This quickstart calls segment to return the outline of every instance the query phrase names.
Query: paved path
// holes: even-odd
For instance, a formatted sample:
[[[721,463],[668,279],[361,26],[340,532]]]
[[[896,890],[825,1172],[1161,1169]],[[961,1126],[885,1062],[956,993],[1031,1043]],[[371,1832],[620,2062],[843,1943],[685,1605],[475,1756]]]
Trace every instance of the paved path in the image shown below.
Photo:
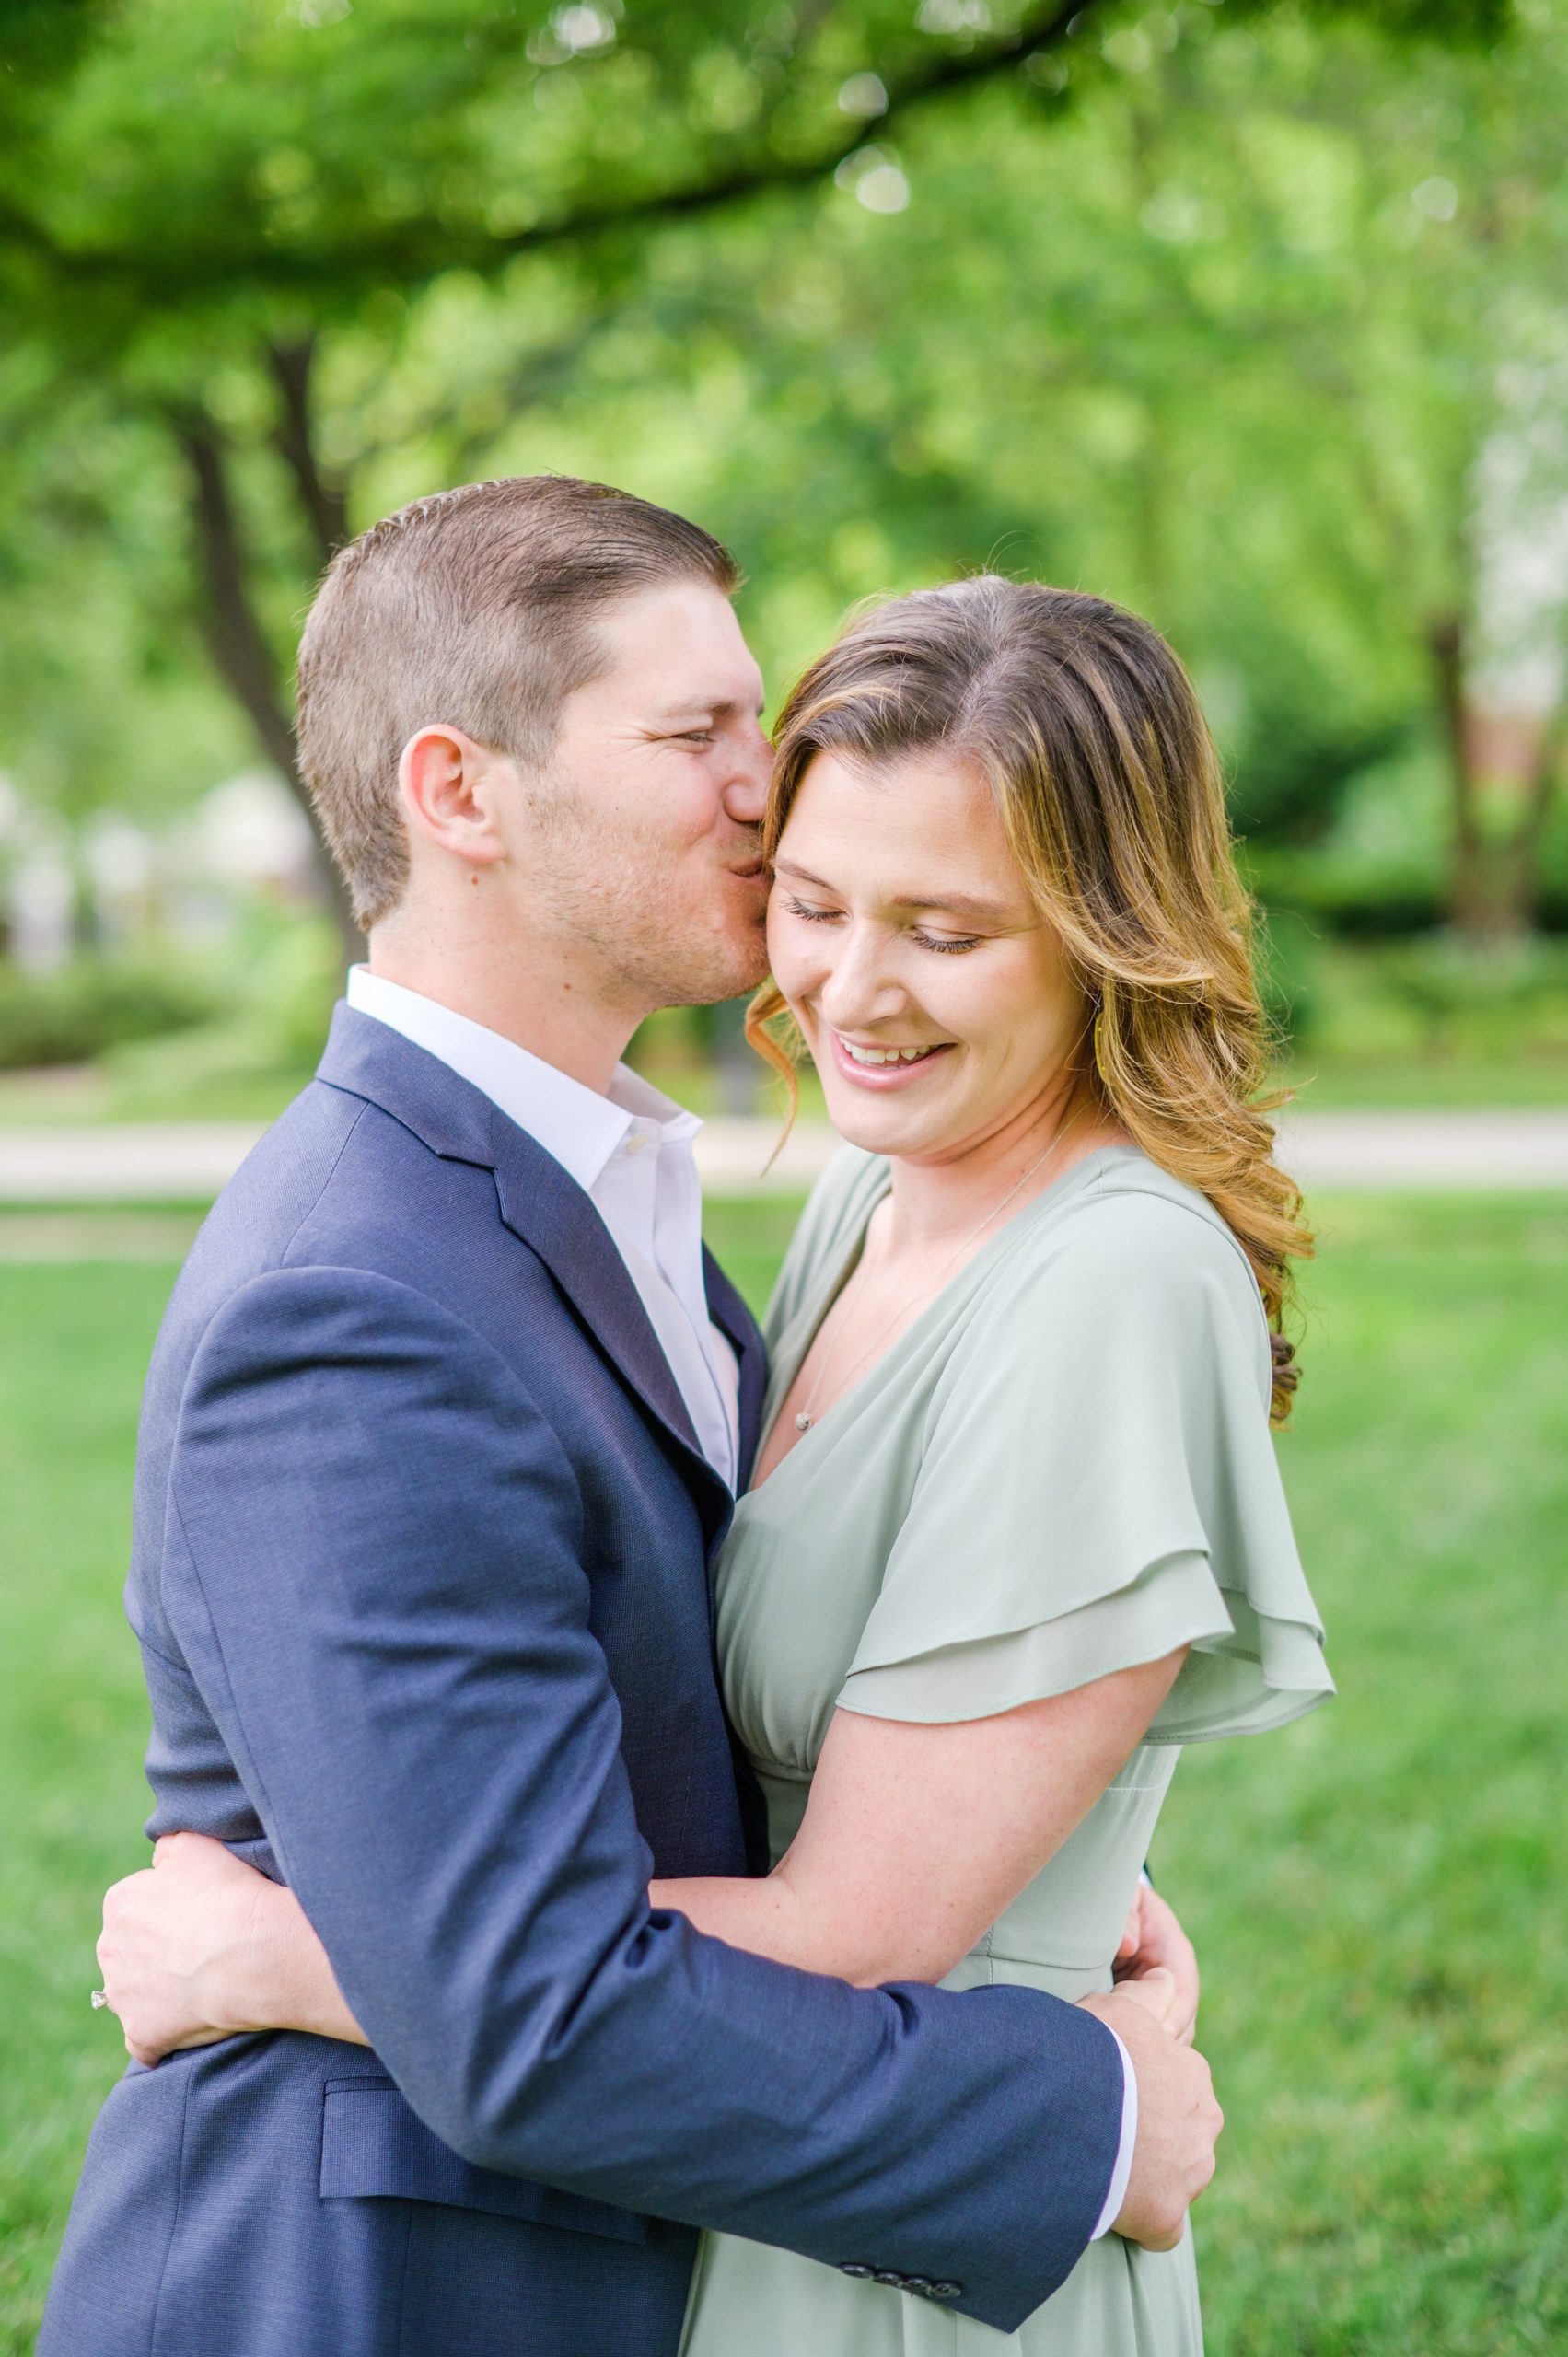
[[[1282,1124],[1281,1158],[1308,1190],[1568,1189],[1568,1109],[1428,1112],[1305,1111]],[[0,1204],[48,1207],[199,1203],[215,1196],[261,1132],[250,1123],[187,1123],[0,1129]],[[705,1186],[714,1193],[798,1193],[809,1187],[837,1144],[825,1126],[802,1123],[769,1167],[779,1132],[771,1120],[720,1119],[708,1122],[698,1147]]]

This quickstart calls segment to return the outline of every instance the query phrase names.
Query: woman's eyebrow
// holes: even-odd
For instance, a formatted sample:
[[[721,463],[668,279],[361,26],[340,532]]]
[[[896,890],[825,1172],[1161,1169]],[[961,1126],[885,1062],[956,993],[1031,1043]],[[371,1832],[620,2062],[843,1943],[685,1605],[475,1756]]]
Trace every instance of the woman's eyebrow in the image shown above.
[[[987,900],[971,896],[949,893],[939,897],[908,897],[896,901],[896,905],[920,908],[947,913],[962,914],[986,919],[999,919],[1009,913],[1002,905]]]
[[[893,906],[993,919],[1002,918],[1009,912],[1000,904],[977,897],[953,893],[928,895],[905,893],[892,896]],[[774,873],[829,892],[837,888],[795,862],[781,859],[774,862]]]

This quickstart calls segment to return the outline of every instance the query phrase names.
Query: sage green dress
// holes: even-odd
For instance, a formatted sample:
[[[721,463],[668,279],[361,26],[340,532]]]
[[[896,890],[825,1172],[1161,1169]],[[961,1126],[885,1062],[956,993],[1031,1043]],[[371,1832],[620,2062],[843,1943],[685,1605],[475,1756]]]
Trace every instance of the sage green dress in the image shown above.
[[[947,1979],[949,1988],[1017,1982],[1071,2000],[1111,1985],[1111,1961],[1182,1743],[1283,1725],[1331,1693],[1319,1625],[1295,1546],[1268,1426],[1271,1352],[1259,1291],[1240,1248],[1209,1203],[1130,1147],[1092,1153],[999,1230],[864,1377],[740,1504],[718,1570],[718,1643],[727,1708],[765,1794],[775,1864],[801,1824],[815,1763],[835,1708],[923,1724],[985,1717],[1189,1646],[1189,1656],[1147,1737],[1063,1847]],[[734,2237],[703,2237],[682,2354],[686,2357],[1196,2357],[1202,2345],[1191,2241],[1154,2255],[1109,2234],[1089,2247],[1064,2285],[1012,2336],[798,2256]],[[769,1316],[772,1418],[859,1251],[868,1218],[890,1184],[886,1162],[846,1149],[819,1184],[796,1234]]]

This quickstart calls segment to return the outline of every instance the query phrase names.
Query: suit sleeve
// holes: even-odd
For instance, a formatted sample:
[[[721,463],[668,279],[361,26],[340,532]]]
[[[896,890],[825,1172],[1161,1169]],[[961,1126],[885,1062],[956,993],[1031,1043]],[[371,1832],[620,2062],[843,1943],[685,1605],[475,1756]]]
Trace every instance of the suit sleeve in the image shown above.
[[[426,2124],[469,2161],[625,2206],[788,2247],[823,2261],[889,2269],[960,2287],[956,2307],[1006,2330],[1056,2289],[1087,2242],[1111,2175],[1122,2110],[1116,2043],[1093,2017],[1026,1990],[859,1991],[736,1951],[647,1908],[648,1868],[620,1756],[620,1712],[589,1621],[577,1486],[560,1444],[509,1368],[459,1320],[414,1291],[357,1271],[272,1272],[242,1288],[208,1329],[186,1385],[171,1475],[166,1576],[168,1616],[274,1848],[374,2048]]]

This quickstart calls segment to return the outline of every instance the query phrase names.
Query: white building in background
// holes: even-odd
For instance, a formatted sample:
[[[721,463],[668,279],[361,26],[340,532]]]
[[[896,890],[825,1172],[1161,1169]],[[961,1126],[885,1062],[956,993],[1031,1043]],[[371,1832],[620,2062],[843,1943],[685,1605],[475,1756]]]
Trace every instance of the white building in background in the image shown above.
[[[107,947],[124,947],[157,927],[163,911],[156,839],[145,830],[117,812],[97,813],[83,830],[80,845],[85,877],[91,895],[99,940]]]
[[[310,827],[294,796],[273,771],[260,769],[241,772],[214,787],[185,819],[165,835],[158,848],[158,864],[168,883],[165,921],[174,934],[197,938],[228,931],[238,921],[244,904],[259,897],[304,907],[318,904],[319,896]]]
[[[258,898],[301,908],[320,904],[310,826],[291,793],[274,772],[258,768],[224,780],[187,812],[154,830],[122,811],[99,811],[74,830],[57,811],[26,801],[12,780],[0,772],[0,951],[26,972],[46,975],[63,966],[87,937],[112,949],[132,949],[150,935],[202,942],[229,934]]]
[[[67,962],[75,935],[76,880],[72,860],[69,830],[59,814],[27,804],[10,777],[0,772],[0,917],[7,956],[28,973],[47,974]]]
[[[292,793],[272,770],[245,771],[213,788],[197,807],[186,839],[196,862],[213,879],[245,888],[271,888],[285,894],[314,894],[313,839],[308,820]]]
[[[1515,322],[1522,355],[1503,362],[1496,372],[1497,422],[1481,455],[1473,486],[1472,531],[1477,573],[1466,696],[1472,756],[1490,797],[1507,799],[1530,792],[1568,691],[1568,326],[1556,313],[1547,321]]]

